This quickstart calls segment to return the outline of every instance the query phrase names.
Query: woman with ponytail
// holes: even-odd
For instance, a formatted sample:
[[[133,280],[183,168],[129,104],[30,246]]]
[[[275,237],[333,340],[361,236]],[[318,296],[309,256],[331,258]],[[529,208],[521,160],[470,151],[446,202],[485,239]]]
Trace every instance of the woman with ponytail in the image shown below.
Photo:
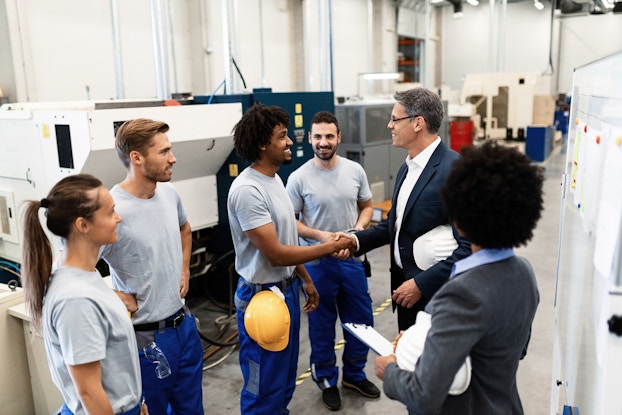
[[[97,178],[84,174],[67,176],[56,184],[43,200],[27,202],[24,220],[22,278],[27,306],[36,328],[42,328],[52,379],[61,392],[65,403],[60,414],[106,414],[147,415],[147,408],[142,402],[142,387],[134,331],[125,307],[117,295],[110,289],[96,269],[100,247],[118,241],[116,226],[123,219],[115,212],[114,202],[108,191]],[[63,257],[54,269],[52,247],[39,219],[40,208],[44,210],[48,230],[63,240]]]

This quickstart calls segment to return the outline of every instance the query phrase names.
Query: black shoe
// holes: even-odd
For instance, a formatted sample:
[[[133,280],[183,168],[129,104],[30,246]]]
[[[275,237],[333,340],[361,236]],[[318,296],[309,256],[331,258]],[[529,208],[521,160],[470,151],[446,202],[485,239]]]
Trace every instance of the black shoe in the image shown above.
[[[343,379],[341,384],[345,387],[355,390],[364,396],[371,398],[376,398],[380,397],[380,391],[373,383],[366,379],[358,382],[353,382]]]
[[[330,410],[334,411],[338,411],[341,407],[341,400],[339,391],[336,385],[322,390],[322,399],[325,406]]]

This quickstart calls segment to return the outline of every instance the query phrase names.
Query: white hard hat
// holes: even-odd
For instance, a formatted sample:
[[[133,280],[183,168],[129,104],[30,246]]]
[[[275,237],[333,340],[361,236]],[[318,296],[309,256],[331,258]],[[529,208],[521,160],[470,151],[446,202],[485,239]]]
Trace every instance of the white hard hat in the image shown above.
[[[423,311],[419,311],[416,319],[416,323],[403,332],[396,346],[395,354],[398,366],[403,370],[414,371],[416,363],[423,351],[428,330],[431,328],[431,316],[427,313]],[[466,391],[470,383],[471,377],[471,360],[469,355],[456,374],[449,390],[449,395],[459,395]]]
[[[413,244],[413,254],[417,267],[422,270],[426,270],[437,263],[449,257],[458,246],[456,241],[453,236],[452,227],[449,225],[440,225],[417,238]]]

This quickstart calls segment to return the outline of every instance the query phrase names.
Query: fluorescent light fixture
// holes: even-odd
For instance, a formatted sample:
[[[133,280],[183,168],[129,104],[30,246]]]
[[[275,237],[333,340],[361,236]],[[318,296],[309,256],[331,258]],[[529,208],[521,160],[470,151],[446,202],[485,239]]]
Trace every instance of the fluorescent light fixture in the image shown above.
[[[398,79],[399,77],[399,73],[393,72],[374,72],[370,73],[360,73],[359,76],[367,80],[375,80],[394,79]]]
[[[477,0],[467,0],[467,3],[473,6],[475,6],[479,5],[479,1]]]
[[[430,0],[430,4],[435,4],[440,3],[446,0]]]
[[[538,0],[534,0],[534,7],[539,10],[543,10],[544,9],[544,5]]]
[[[359,73],[357,81],[357,97],[361,99],[360,90],[360,79],[362,78],[368,81],[383,80],[396,80],[400,78],[400,74],[396,72],[371,72],[367,73]]]

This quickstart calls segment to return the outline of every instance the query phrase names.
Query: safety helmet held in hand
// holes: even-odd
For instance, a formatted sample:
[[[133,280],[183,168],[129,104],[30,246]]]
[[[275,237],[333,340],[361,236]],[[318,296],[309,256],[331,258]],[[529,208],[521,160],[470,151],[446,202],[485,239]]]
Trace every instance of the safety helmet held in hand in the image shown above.
[[[250,337],[266,350],[276,352],[283,350],[288,345],[290,324],[290,315],[287,306],[282,298],[272,291],[261,291],[253,296],[247,307],[244,316],[244,323],[246,331]]]
[[[441,225],[418,237],[413,244],[413,254],[417,267],[422,270],[426,270],[437,263],[452,255],[453,251],[459,246],[453,236],[452,227],[449,225]]]
[[[431,315],[423,311],[419,311],[416,319],[416,323],[403,332],[397,343],[395,353],[398,366],[403,370],[414,371],[416,363],[423,351],[428,331],[431,326]],[[465,392],[470,384],[471,376],[471,361],[469,355],[456,374],[449,390],[449,395],[459,395]]]

